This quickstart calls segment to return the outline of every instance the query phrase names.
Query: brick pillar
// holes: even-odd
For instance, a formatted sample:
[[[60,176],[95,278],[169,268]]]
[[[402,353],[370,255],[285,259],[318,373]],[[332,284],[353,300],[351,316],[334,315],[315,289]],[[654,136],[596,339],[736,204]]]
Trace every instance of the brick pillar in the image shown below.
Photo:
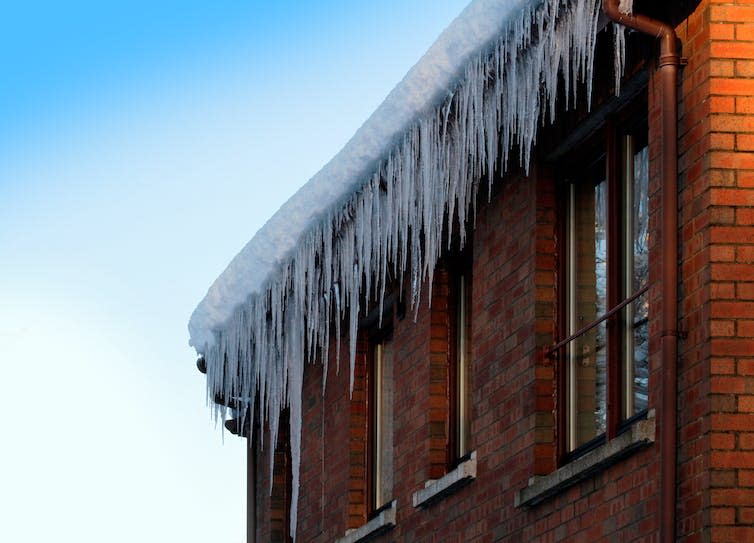
[[[754,541],[754,114],[754,4],[749,0],[705,0],[679,29],[689,63],[683,74],[680,161],[682,188],[682,327],[689,335],[681,344],[680,409],[680,539],[692,541]]]
[[[710,150],[711,183],[709,203],[716,219],[710,229],[710,274],[713,291],[710,312],[711,396],[712,402],[710,467],[715,476],[711,493],[712,541],[754,541],[754,97],[754,4],[740,1],[710,2],[710,54],[720,70],[710,80],[711,123]]]

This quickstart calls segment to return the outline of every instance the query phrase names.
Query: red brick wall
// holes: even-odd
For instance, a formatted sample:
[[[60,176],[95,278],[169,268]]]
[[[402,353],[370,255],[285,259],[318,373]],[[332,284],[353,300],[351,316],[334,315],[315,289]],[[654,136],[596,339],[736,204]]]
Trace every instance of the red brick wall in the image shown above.
[[[357,528],[366,522],[368,503],[367,495],[368,489],[367,480],[368,414],[368,389],[367,385],[368,371],[367,363],[369,343],[364,334],[360,334],[357,343],[356,358],[354,368],[354,383],[349,405],[349,449],[348,508],[348,528]]]
[[[684,80],[683,148],[688,149],[682,159],[686,174],[683,198],[683,326],[689,337],[683,341],[681,407],[682,476],[681,497],[683,527],[689,541],[754,541],[754,477],[754,442],[754,329],[754,201],[754,30],[754,2],[739,0],[710,0],[702,3],[682,31],[684,40],[693,44]]]
[[[477,480],[425,510],[412,507],[412,494],[440,472],[432,453],[433,434],[431,373],[432,319],[425,300],[415,323],[410,314],[393,326],[395,397],[395,498],[398,502],[397,527],[378,541],[573,541],[606,538],[617,530],[629,535],[624,541],[639,540],[656,529],[657,461],[653,451],[644,452],[532,509],[514,507],[514,495],[535,473],[547,473],[554,468],[553,391],[554,367],[542,354],[544,346],[553,343],[555,268],[554,242],[555,199],[552,178],[536,169],[529,180],[519,176],[502,182],[499,192],[479,212],[474,238],[472,319],[472,404],[471,446],[478,456]],[[347,365],[344,358],[339,375],[329,374],[325,399],[321,399],[321,365],[307,366],[305,390],[304,456],[298,532],[300,541],[329,541],[343,535],[363,509],[353,508],[354,476],[360,473],[362,453],[351,449],[353,420],[361,421],[348,396]],[[356,395],[360,384],[357,372]]]
[[[514,495],[533,475],[550,473],[556,466],[554,409],[556,368],[543,353],[555,336],[556,267],[557,263],[556,198],[552,172],[535,163],[530,176],[512,175],[497,184],[490,203],[480,203],[473,249],[471,448],[478,453],[477,480],[426,509],[414,509],[411,495],[429,479],[442,474],[438,417],[445,412],[433,380],[432,314],[425,299],[414,323],[411,310],[393,325],[394,371],[394,496],[398,503],[396,528],[377,541],[540,542],[659,541],[659,445],[653,445],[533,508],[514,508]],[[754,541],[754,115],[754,0],[702,0],[677,28],[688,65],[682,69],[679,94],[680,327],[686,335],[679,342],[679,464],[678,539],[685,542]],[[349,398],[346,342],[341,349],[340,373],[335,373],[333,359],[323,399],[321,364],[306,367],[303,404],[305,411],[298,533],[300,541],[331,541],[362,521],[359,452],[353,429],[361,426],[357,397]],[[649,91],[651,261],[660,261],[659,88],[651,77]],[[660,406],[659,312],[661,297],[659,266],[650,267],[650,409]],[[259,477],[259,511],[264,511],[267,479]]]

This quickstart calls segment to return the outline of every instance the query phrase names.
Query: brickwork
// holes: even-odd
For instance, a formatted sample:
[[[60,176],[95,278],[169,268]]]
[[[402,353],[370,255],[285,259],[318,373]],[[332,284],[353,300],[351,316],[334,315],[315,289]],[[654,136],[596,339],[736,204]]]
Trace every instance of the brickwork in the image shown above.
[[[426,293],[415,321],[409,308],[406,318],[393,317],[394,433],[393,496],[397,501],[397,526],[376,541],[490,542],[659,542],[660,445],[644,448],[533,507],[514,507],[514,496],[533,476],[550,474],[558,467],[557,363],[545,353],[557,336],[558,219],[557,173],[544,163],[534,163],[528,175],[516,172],[496,181],[492,196],[479,202],[473,241],[471,325],[471,449],[477,452],[477,479],[426,508],[413,508],[411,494],[447,471],[448,401],[447,358],[447,274],[437,274],[430,311]],[[754,114],[754,0],[700,0],[681,17],[677,29],[688,64],[682,69],[679,90],[680,318],[678,424],[678,540],[688,543],[754,541]],[[336,373],[334,344],[323,398],[321,364],[306,366],[303,404],[305,409],[298,541],[332,541],[366,521],[366,345],[360,340],[353,396],[349,395],[346,337]],[[650,175],[650,262],[657,264],[664,249],[660,244],[660,92],[651,60],[648,96]],[[661,305],[660,268],[650,264],[649,376],[649,408],[661,409],[660,309]],[[267,453],[258,453],[257,506],[260,518],[269,510]],[[270,522],[260,519],[257,535],[265,542]]]
[[[556,233],[557,229],[555,185],[551,172],[543,168],[537,171],[536,198],[535,285],[534,301],[535,305],[535,350],[533,360],[535,367],[535,437],[534,475],[545,475],[557,468],[556,424],[556,387],[555,358],[549,355],[549,349],[557,336],[556,332],[557,258]]]
[[[689,115],[688,124],[702,127],[703,132],[696,145],[701,179],[696,180],[696,212],[690,227],[698,241],[694,261],[684,261],[685,269],[699,277],[701,296],[688,299],[687,304],[702,302],[703,313],[689,323],[689,343],[697,347],[695,362],[701,366],[693,396],[702,398],[707,395],[709,417],[699,419],[699,432],[707,432],[708,440],[696,449],[709,452],[703,465],[693,471],[708,472],[709,491],[700,498],[708,515],[709,541],[754,541],[754,520],[750,514],[754,505],[754,490],[752,486],[754,419],[752,408],[754,401],[754,337],[751,324],[754,320],[754,183],[754,101],[754,2],[709,0],[699,11],[698,30],[693,38],[700,58],[693,83],[696,95],[708,97],[704,108],[699,107]],[[702,483],[680,491],[701,491]],[[692,416],[705,415],[696,409]]]
[[[356,360],[354,370],[354,383],[350,401],[349,434],[348,523],[348,528],[356,528],[365,523],[367,519],[368,499],[368,467],[367,463],[369,403],[367,381],[367,364],[369,344],[367,337],[361,333],[357,343]]]

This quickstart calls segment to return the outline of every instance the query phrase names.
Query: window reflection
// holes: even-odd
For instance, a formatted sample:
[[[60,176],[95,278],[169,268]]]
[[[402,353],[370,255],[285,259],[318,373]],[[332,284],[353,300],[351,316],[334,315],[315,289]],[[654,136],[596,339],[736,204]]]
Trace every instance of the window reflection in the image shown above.
[[[638,149],[633,137],[627,136],[624,143],[624,153],[626,158],[624,177],[624,198],[625,206],[622,237],[625,266],[622,297],[627,298],[648,285],[649,245],[648,212],[648,149],[645,144]],[[628,418],[646,409],[648,404],[648,295],[645,293],[625,309],[622,320],[624,349],[624,392],[623,419]]]
[[[648,213],[648,153],[646,139],[627,134],[621,139],[617,159],[621,161],[621,167],[607,168],[608,163],[615,159],[610,154],[583,173],[583,178],[571,181],[568,186],[566,237],[566,335],[571,336],[590,324],[595,325],[568,344],[566,351],[567,410],[566,423],[566,449],[572,451],[606,432],[609,420],[626,420],[648,408],[648,294],[643,293],[612,317],[601,320],[611,309],[632,298],[648,285],[649,244]],[[608,418],[608,396],[620,397],[620,412]],[[615,171],[617,175],[606,176],[607,171]],[[617,195],[609,198],[611,190]]]
[[[569,239],[570,243],[569,260],[570,272],[568,334],[573,334],[606,312],[607,306],[607,229],[606,180],[596,183],[573,183],[570,188]],[[604,322],[583,334],[571,343],[568,350],[569,366],[570,413],[569,448],[575,448],[605,431],[607,390],[606,328]]]

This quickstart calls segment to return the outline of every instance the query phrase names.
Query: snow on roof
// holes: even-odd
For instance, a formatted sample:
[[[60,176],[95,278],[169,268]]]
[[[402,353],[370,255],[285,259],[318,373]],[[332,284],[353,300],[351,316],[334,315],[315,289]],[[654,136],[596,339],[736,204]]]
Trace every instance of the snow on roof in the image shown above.
[[[250,295],[259,293],[267,280],[291,254],[302,234],[321,221],[340,206],[369,179],[377,165],[399,141],[401,135],[423,115],[427,114],[453,92],[468,60],[472,55],[489,50],[492,43],[514,14],[520,13],[531,0],[477,0],[468,5],[388,96],[339,153],[287,201],[253,237],[215,281],[192,315],[189,325],[191,345],[202,353],[214,342],[214,331],[224,327],[238,305],[244,303]]]
[[[281,408],[289,406],[292,473],[291,533],[295,534],[301,443],[301,395],[305,361],[317,360],[323,364],[323,393],[327,384],[330,332],[335,332],[336,360],[340,359],[341,325],[346,322],[352,385],[360,304],[365,296],[382,303],[390,271],[410,286],[410,300],[416,309],[422,283],[431,284],[434,267],[442,250],[443,230],[457,232],[463,242],[480,183],[505,170],[510,149],[517,147],[522,164],[526,167],[542,120],[554,118],[559,88],[565,88],[566,106],[573,100],[579,81],[591,92],[592,67],[601,0],[475,0],[463,11],[341,151],[271,218],[216,280],[189,320],[190,343],[206,360],[208,397],[231,399],[242,428],[247,414],[257,411],[268,424],[270,444],[276,442]],[[215,405],[215,416],[225,418],[229,407]],[[617,56],[622,58],[622,40],[616,38]],[[272,463],[274,446],[268,446]]]

